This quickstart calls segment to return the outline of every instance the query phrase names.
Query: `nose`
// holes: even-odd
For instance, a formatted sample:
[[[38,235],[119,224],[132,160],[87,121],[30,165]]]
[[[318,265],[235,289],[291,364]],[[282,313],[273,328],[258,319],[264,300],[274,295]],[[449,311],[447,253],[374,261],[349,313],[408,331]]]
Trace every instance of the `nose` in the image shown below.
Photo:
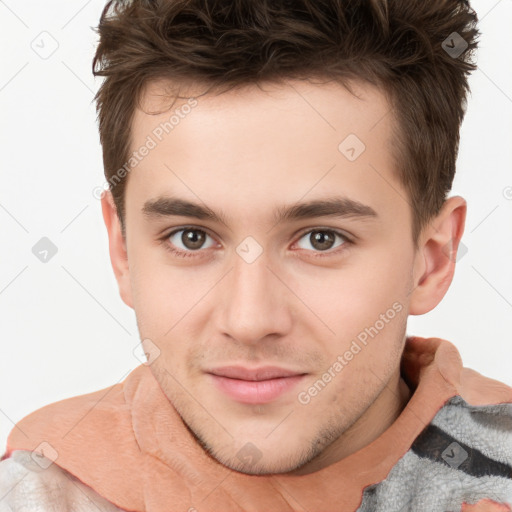
[[[233,267],[224,281],[219,302],[222,312],[220,316],[220,327],[223,334],[246,344],[254,344],[266,337],[272,336],[277,337],[285,335],[290,329],[292,324],[292,295],[288,288],[283,284],[284,279],[277,271],[272,268],[264,251],[255,261],[250,263],[246,261],[235,252],[233,258]]]

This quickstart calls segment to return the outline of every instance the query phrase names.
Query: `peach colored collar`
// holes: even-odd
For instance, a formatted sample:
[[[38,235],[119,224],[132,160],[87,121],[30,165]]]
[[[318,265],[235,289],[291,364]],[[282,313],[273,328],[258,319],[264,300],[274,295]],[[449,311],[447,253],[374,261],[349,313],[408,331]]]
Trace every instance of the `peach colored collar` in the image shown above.
[[[7,444],[7,456],[15,449],[34,450],[45,440],[59,453],[55,463],[68,471],[120,508],[133,511],[162,512],[171,510],[224,511],[253,510],[256,503],[259,510],[321,510],[331,509],[354,510],[359,506],[364,486],[383,480],[394,465],[407,451],[414,440],[449,398],[458,394],[473,406],[512,401],[512,388],[463,367],[458,350],[450,342],[437,338],[408,337],[401,363],[402,376],[414,392],[409,402],[395,422],[372,443],[342,460],[317,472],[305,475],[290,475],[254,476],[241,474],[225,467],[206,454],[188,430],[152,375],[149,367],[142,365],[133,370],[123,382],[108,388],[47,405],[22,419],[10,433]]]

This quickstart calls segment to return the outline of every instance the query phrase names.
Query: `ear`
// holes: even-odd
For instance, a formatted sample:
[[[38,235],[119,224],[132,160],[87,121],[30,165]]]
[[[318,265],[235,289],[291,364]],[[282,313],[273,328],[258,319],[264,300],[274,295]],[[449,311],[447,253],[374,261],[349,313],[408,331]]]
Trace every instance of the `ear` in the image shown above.
[[[455,196],[446,200],[440,212],[424,229],[419,241],[419,247],[416,254],[413,272],[414,278],[409,311],[410,315],[420,315],[429,312],[438,305],[446,293],[452,281],[455,270],[457,251],[464,231],[467,208],[467,202],[461,196]]]
[[[108,190],[102,194],[101,201],[103,217],[107,229],[109,240],[109,250],[112,267],[118,284],[120,295],[124,303],[133,309],[128,259],[126,247],[126,241],[122,234],[121,225],[113,198],[111,192]]]

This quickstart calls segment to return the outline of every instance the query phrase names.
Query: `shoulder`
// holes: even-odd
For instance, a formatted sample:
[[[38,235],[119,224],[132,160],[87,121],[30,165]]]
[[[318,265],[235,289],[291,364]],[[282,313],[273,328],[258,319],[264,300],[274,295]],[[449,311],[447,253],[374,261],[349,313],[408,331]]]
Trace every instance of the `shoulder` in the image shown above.
[[[365,488],[359,512],[382,512],[390,510],[460,510],[495,510],[511,510],[512,500],[512,403],[490,403],[483,405],[472,405],[458,395],[449,399],[415,439],[410,448],[397,462],[384,480]]]
[[[512,403],[490,403],[486,405],[473,405],[469,403],[460,396],[453,396],[432,420],[430,424],[456,439],[458,443],[467,445],[471,452],[480,453],[484,456],[512,467]]]
[[[64,510],[71,509],[75,512],[117,512],[121,510],[100,496],[74,476],[50,461],[44,457],[32,457],[32,452],[25,450],[15,450],[10,457],[0,462],[0,512],[42,512],[46,510]]]

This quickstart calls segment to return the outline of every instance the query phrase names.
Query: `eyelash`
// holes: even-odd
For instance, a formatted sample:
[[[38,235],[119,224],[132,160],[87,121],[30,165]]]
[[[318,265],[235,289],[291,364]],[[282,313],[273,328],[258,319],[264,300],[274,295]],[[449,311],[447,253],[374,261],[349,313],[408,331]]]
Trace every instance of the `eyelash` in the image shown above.
[[[298,236],[298,241],[305,235],[317,231],[333,233],[343,239],[344,243],[339,246],[335,249],[322,252],[314,251],[313,257],[331,257],[347,250],[353,242],[347,235],[333,228],[321,227],[314,228],[309,228],[301,232]],[[196,251],[182,251],[171,246],[168,241],[171,236],[181,231],[199,231],[211,236],[208,232],[203,229],[192,226],[185,226],[170,232],[161,238],[160,241],[164,245],[165,249],[175,256],[182,258],[196,257],[202,250],[200,249]]]

